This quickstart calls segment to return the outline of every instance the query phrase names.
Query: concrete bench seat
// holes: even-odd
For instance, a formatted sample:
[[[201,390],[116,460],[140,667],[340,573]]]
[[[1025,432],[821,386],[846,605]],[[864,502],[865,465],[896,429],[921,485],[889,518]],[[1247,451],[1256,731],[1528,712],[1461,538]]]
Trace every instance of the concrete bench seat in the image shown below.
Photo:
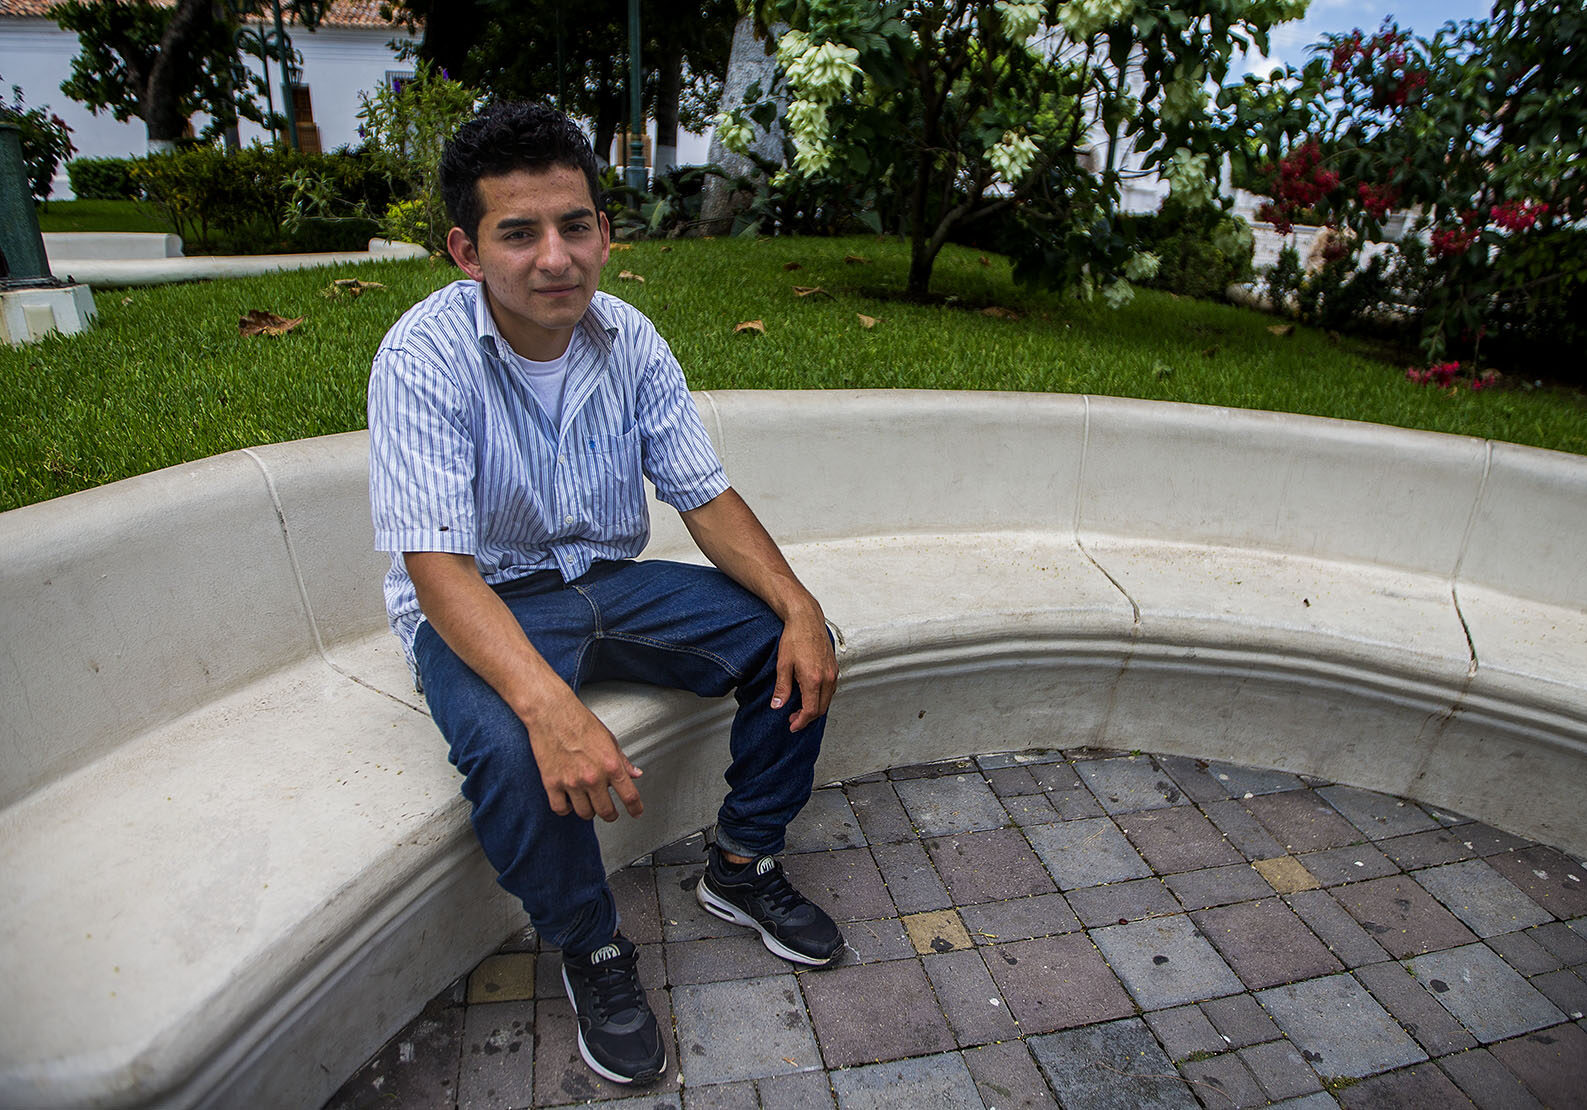
[[[904,763],[1036,746],[1140,748],[1313,773],[1442,805],[1573,852],[1587,851],[1587,566],[1587,459],[1480,441],[1298,417],[1097,398],[876,391],[697,395],[730,474],[822,602],[839,636],[843,680],[819,774],[824,782]],[[315,1106],[424,1003],[523,924],[476,849],[453,769],[384,621],[367,507],[366,436],[349,434],[234,453],[0,515],[0,879],[9,896],[0,906],[0,1106]],[[613,867],[709,823],[720,800],[731,702],[614,683],[585,693],[645,772],[646,816],[599,829]],[[675,513],[658,506],[648,556],[699,559]]]

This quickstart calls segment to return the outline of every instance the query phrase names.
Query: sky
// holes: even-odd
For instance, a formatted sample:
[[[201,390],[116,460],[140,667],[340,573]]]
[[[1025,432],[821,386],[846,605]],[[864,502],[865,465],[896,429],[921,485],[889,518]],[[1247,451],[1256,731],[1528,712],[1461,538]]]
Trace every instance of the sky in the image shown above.
[[[1271,35],[1271,54],[1264,59],[1254,54],[1248,55],[1244,68],[1247,72],[1265,73],[1274,64],[1302,65],[1308,57],[1306,48],[1326,34],[1346,32],[1358,27],[1370,32],[1376,30],[1387,16],[1393,16],[1403,30],[1407,29],[1420,37],[1431,37],[1445,21],[1485,18],[1491,10],[1492,0],[1311,0],[1307,16],[1301,20],[1281,25]]]

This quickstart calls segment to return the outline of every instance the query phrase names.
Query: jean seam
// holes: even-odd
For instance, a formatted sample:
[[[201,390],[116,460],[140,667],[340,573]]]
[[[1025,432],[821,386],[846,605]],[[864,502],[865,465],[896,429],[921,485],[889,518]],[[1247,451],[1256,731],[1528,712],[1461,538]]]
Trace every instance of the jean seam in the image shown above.
[[[572,585],[571,588],[579,594],[591,607],[593,619],[593,633],[582,640],[574,660],[572,688],[577,692],[582,685],[584,659],[596,640],[602,637],[602,617],[598,606],[592,596],[582,586]]]
[[[626,633],[602,633],[598,628],[596,635],[600,638],[646,646],[664,650],[687,654],[713,662],[737,682],[742,681],[743,673],[732,665],[727,659],[711,651],[691,645],[682,645],[650,637]]]

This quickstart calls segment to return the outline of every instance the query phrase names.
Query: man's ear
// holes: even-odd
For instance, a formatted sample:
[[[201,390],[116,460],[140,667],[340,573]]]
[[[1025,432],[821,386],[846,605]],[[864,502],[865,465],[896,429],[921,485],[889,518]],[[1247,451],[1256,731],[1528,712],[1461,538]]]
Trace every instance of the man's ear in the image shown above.
[[[483,281],[483,271],[475,245],[468,235],[459,227],[455,226],[450,229],[446,242],[449,253],[456,264],[472,279],[478,281]]]
[[[603,211],[598,211],[598,222],[602,237],[602,255],[601,264],[604,265],[610,257],[611,229],[607,214]]]

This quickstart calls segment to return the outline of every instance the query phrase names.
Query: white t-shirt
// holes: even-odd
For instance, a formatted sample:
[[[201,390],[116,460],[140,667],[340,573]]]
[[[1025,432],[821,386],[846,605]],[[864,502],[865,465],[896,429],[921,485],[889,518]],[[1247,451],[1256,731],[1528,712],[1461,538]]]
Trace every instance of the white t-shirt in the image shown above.
[[[525,358],[504,344],[501,348],[508,353],[524,376],[553,428],[560,428],[562,402],[568,365],[568,356],[572,345],[554,360],[542,362]]]

